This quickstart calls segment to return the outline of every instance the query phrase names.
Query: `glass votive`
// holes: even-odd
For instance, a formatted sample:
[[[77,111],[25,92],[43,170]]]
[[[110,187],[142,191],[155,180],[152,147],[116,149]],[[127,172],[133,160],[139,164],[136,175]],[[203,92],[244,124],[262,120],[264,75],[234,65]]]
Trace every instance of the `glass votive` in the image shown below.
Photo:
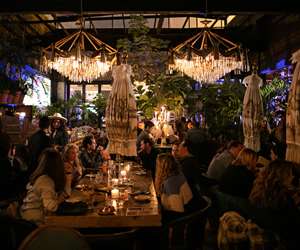
[[[118,209],[118,207],[117,200],[111,200],[111,206],[114,207],[115,211],[119,210]]]
[[[119,180],[116,178],[112,178],[111,182],[113,186],[118,186],[118,184]]]
[[[131,163],[129,163],[125,165],[125,169],[128,173],[129,172],[131,167],[130,164]]]
[[[127,174],[126,170],[121,170],[120,173],[121,177],[124,177],[122,178],[126,177],[126,173]]]
[[[122,199],[126,201],[128,201],[129,196],[128,191],[129,190],[125,189],[122,194]]]
[[[111,190],[111,198],[114,199],[118,199],[119,197],[119,190],[114,188],[114,189]]]

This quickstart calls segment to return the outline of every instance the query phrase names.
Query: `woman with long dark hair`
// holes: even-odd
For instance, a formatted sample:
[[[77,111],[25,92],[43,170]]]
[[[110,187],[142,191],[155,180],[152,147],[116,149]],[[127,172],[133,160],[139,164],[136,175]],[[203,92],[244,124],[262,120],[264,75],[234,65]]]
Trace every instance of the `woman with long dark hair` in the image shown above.
[[[41,155],[37,168],[30,177],[29,183],[27,185],[27,193],[25,198],[24,198],[20,213],[21,213],[22,218],[34,222],[38,224],[43,223],[45,215],[49,212],[55,212],[60,204],[67,196],[64,191],[65,187],[65,183],[64,164],[61,156],[59,152],[51,148],[47,148],[49,149],[45,149]]]

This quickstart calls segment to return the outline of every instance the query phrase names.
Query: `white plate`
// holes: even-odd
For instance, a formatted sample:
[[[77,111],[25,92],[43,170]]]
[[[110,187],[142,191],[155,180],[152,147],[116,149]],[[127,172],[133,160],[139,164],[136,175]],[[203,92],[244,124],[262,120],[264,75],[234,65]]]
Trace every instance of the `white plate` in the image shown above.
[[[147,200],[147,202],[151,200],[151,196],[150,195],[146,195],[140,194],[142,195],[138,195],[134,196],[134,200],[140,202],[146,202]]]
[[[71,197],[65,200],[65,201],[69,203],[74,203],[82,201],[80,198],[76,197]]]
[[[95,178],[96,176],[96,174],[86,174],[85,177],[91,178]]]
[[[136,171],[135,174],[138,175],[146,175],[148,173],[145,171]]]

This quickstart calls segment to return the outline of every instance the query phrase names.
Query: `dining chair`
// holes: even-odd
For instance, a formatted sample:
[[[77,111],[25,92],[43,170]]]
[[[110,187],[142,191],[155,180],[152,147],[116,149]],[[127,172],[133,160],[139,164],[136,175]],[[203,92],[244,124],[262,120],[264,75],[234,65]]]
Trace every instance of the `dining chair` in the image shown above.
[[[136,248],[136,235],[137,229],[128,229],[130,230],[114,232],[102,233],[91,233],[83,234],[84,237],[89,244],[92,250],[97,249],[121,250],[135,250]]]
[[[199,240],[201,245],[204,237],[205,226],[207,219],[207,214],[208,210],[211,206],[211,200],[207,197],[203,195],[203,199],[206,201],[206,205],[201,209],[178,218],[170,221],[163,226],[163,236],[164,238],[162,243],[163,245],[162,249],[198,249],[203,246],[199,246]],[[180,235],[175,232],[179,230],[181,232]],[[197,239],[195,239],[195,233],[200,233],[196,235]],[[193,231],[197,229],[197,232]],[[174,240],[176,242],[174,245]]]
[[[3,214],[5,215],[0,215],[0,232],[1,238],[0,243],[1,249],[12,250],[14,250],[18,248],[18,247],[21,243],[31,232],[37,228],[35,224],[28,221],[22,219],[18,219],[7,215],[8,214]]]
[[[73,229],[51,226],[40,226],[27,236],[23,241],[18,249],[19,250],[54,250],[52,249],[59,250],[91,250],[87,242],[81,234],[77,231]]]

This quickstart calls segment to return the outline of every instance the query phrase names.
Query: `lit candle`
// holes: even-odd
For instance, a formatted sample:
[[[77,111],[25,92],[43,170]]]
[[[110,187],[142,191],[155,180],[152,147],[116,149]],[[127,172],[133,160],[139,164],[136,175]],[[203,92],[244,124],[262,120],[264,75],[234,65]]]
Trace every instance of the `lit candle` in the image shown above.
[[[118,199],[119,197],[119,190],[117,189],[112,189],[111,191],[111,195],[112,199]]]
[[[125,166],[125,169],[128,173],[130,170],[130,164],[128,164]]]
[[[126,177],[126,173],[127,175],[126,170],[121,170],[120,173],[122,177]]]
[[[118,184],[118,179],[116,178],[112,178],[112,184],[115,186],[119,185]]]
[[[116,211],[117,209],[117,201],[116,200],[112,200],[112,205],[115,209]]]

